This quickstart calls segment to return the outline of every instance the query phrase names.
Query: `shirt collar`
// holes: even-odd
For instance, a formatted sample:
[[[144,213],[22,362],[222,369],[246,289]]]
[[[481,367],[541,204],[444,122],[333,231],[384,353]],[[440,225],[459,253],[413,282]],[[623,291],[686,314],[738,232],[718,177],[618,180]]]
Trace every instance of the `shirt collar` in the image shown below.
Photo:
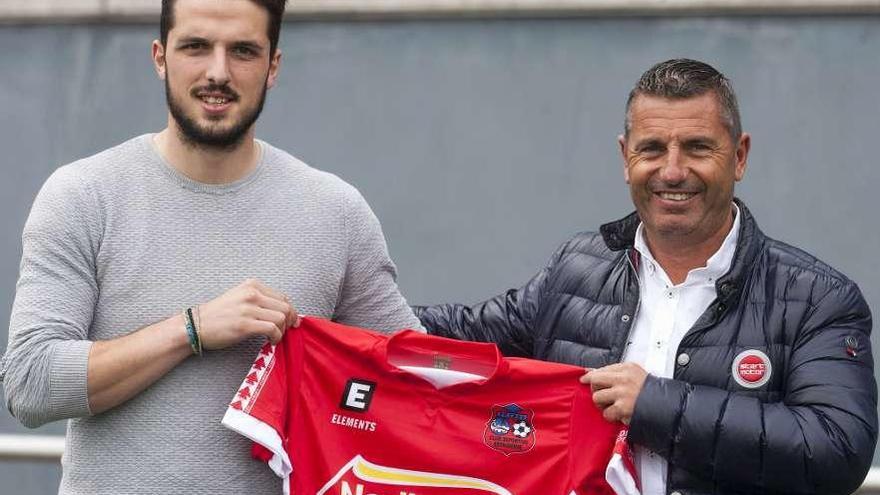
[[[707,261],[705,266],[691,270],[683,284],[687,284],[700,281],[706,281],[713,282],[728,272],[733,260],[737,245],[741,222],[741,216],[739,206],[732,202],[734,210],[734,222],[730,231],[727,235],[719,248]],[[656,269],[663,270],[653,257],[645,239],[643,223],[640,222],[637,228],[633,246],[640,254],[645,262],[654,265]]]

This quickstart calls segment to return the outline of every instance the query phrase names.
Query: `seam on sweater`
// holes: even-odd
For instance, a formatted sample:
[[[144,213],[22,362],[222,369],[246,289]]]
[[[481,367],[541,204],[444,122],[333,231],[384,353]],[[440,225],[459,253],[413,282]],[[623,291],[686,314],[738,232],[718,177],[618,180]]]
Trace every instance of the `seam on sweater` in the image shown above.
[[[92,211],[96,212],[99,218],[97,227],[100,232],[100,238],[96,241],[97,245],[91,247],[94,251],[91,253],[94,261],[92,267],[94,271],[93,274],[96,286],[98,285],[97,260],[100,254],[106,232],[106,224],[105,211],[98,202],[98,198],[96,192],[82,174],[77,174],[77,179],[85,191],[87,196],[86,201],[91,202],[94,209]],[[100,287],[96,287],[98,290],[100,293]],[[82,168],[86,168],[87,165]]]
[[[340,209],[343,226],[343,233],[345,237],[345,254],[344,258],[345,264],[342,271],[342,277],[338,285],[337,290],[336,299],[334,307],[334,320],[337,315],[345,285],[349,275],[349,268],[350,264],[352,247],[351,245],[352,241],[350,229],[350,223],[348,219],[348,196],[343,192],[341,195]]]

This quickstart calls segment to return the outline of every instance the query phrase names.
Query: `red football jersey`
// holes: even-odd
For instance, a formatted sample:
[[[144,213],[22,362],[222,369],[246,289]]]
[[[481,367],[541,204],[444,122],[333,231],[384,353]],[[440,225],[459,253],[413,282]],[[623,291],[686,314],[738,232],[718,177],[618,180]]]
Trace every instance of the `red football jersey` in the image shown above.
[[[272,469],[285,480],[285,492],[297,495],[571,495],[638,494],[623,425],[606,422],[591,400],[589,388],[577,381],[585,370],[574,366],[501,356],[494,344],[457,341],[405,330],[390,336],[314,318],[303,318],[300,328],[289,330],[280,344],[264,346],[223,418],[224,425],[256,441],[255,455],[262,453]]]

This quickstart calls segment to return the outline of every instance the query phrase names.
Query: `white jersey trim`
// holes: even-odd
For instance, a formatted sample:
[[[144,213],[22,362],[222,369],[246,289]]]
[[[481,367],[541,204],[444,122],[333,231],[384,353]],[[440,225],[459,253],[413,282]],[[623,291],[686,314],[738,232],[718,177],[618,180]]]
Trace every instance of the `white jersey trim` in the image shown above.
[[[634,478],[624,462],[622,455],[615,452],[606,467],[605,478],[617,495],[640,495],[640,491]]]
[[[274,428],[263,422],[239,410],[229,407],[226,412],[221,422],[226,427],[250,439],[266,448],[274,454],[268,463],[269,467],[280,477],[285,479],[285,488],[287,484],[287,480],[293,471],[293,467],[289,458],[283,447],[280,436]]]
[[[418,366],[400,365],[398,368],[420,377],[431,383],[434,387],[439,389],[454,385],[461,383],[472,382],[482,380],[486,380],[486,376],[454,370],[440,369]]]

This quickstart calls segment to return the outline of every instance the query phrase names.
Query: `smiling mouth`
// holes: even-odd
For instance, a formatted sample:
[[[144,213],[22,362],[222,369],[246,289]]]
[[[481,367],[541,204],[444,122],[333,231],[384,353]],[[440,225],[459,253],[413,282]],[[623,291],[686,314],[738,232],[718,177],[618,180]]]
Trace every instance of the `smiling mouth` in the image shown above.
[[[234,95],[222,92],[208,91],[195,93],[194,96],[209,106],[220,107],[227,105],[237,100],[237,99]]]
[[[692,198],[697,195],[697,193],[685,192],[659,192],[655,194],[664,200],[681,202],[686,201]]]
[[[213,96],[203,95],[199,97],[202,101],[212,105],[224,105],[232,101],[232,99],[228,97],[222,96]]]

